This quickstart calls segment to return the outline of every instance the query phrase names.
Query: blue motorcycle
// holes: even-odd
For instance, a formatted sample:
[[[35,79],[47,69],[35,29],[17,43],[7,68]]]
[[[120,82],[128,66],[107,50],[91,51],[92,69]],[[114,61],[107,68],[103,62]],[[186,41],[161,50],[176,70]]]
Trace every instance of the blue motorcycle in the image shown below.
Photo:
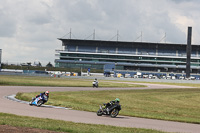
[[[32,101],[30,101],[29,105],[32,105],[30,106],[34,105],[38,107],[39,107],[43,104],[48,101],[48,97],[45,95],[41,96],[40,96],[36,98],[32,98]]]

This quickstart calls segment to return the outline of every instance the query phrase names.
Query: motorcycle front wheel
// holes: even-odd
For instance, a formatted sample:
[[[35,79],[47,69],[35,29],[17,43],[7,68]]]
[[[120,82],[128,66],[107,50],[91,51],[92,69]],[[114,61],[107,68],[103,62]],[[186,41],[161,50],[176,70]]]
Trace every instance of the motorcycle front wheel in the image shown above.
[[[29,105],[32,106],[32,101],[31,102],[30,100]]]
[[[100,108],[97,112],[97,116],[102,116],[103,114],[102,110]]]
[[[113,118],[117,116],[119,112],[119,110],[117,109],[113,109],[111,112],[110,116]]]

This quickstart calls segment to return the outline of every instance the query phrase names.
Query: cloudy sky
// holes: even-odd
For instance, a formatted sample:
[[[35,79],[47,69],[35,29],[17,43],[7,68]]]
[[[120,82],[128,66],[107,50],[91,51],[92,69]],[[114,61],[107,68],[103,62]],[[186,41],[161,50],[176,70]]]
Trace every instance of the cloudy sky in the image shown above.
[[[69,33],[71,29],[73,39],[93,39],[92,35],[95,29],[95,40],[110,40],[114,41],[118,39],[116,38],[117,30],[119,35],[118,41],[133,41],[154,42],[182,43],[186,43],[187,37],[187,30],[188,26],[192,26],[192,44],[200,44],[200,1],[198,0],[0,0],[0,49],[2,49],[2,62],[14,63],[18,63],[40,61],[44,66],[50,61],[54,66],[54,60],[58,57],[55,57],[55,49],[62,49],[61,42],[56,38],[69,38]],[[166,38],[162,38],[166,35]]]

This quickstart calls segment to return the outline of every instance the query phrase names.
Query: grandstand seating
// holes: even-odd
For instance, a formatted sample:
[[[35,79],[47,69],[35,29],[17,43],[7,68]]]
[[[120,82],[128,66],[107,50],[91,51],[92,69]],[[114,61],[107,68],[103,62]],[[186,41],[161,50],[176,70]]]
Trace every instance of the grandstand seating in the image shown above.
[[[72,45],[68,45],[65,50],[67,51],[74,52],[76,51],[76,46]]]
[[[186,57],[186,51],[182,50],[178,50],[178,56],[181,57]]]
[[[101,53],[116,53],[116,49],[117,48],[108,46],[106,47],[100,47],[99,45],[98,50],[98,52]]]
[[[197,57],[196,51],[192,51],[191,53],[191,57]]]
[[[139,48],[138,51],[138,55],[156,55],[156,49],[148,49],[142,48],[144,49]]]
[[[118,53],[121,54],[136,54],[136,49],[134,48],[122,47],[118,47]]]
[[[97,47],[93,46],[77,45],[78,46],[72,45],[68,45],[65,50],[67,51],[74,52],[84,52],[97,53],[95,52],[102,53],[120,54],[124,54],[145,55],[150,55],[167,56],[173,56],[186,57],[186,51],[182,50],[177,50],[177,52],[174,48],[174,50],[162,49],[158,49],[156,54],[156,49],[142,48],[137,48],[139,49],[134,48],[124,47],[110,47],[112,46],[105,47],[101,46]],[[198,55],[196,51],[192,51],[191,53],[191,57],[198,57]]]
[[[162,49],[163,50],[159,49],[158,51],[158,55],[161,56],[176,56],[176,50],[172,50]]]
[[[80,46],[79,44],[78,48],[78,52],[90,52],[95,53],[96,51],[96,47],[94,46],[81,46],[83,45]]]

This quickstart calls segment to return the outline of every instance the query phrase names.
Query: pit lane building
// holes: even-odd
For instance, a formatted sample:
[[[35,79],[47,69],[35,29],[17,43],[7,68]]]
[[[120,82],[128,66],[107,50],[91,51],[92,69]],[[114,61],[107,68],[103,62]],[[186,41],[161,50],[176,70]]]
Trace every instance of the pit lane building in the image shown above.
[[[139,71],[164,72],[185,73],[186,69],[186,64],[187,54],[186,52],[187,44],[158,43],[142,42],[130,42],[114,41],[92,40],[67,39],[59,38],[60,41],[62,41],[62,46],[64,46],[64,50],[56,50],[57,59],[55,59],[55,66],[58,67],[79,68],[102,69],[106,70],[107,69],[118,70]],[[200,74],[200,45],[192,45],[191,56],[191,74]]]

